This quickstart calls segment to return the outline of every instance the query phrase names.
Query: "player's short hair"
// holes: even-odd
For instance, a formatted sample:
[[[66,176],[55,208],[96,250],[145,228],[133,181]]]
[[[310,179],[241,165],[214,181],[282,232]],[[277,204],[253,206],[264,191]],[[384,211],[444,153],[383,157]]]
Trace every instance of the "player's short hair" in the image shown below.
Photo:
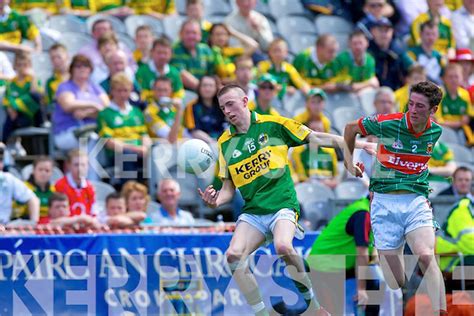
[[[464,166],[461,166],[457,167],[453,174],[453,179],[456,178],[457,175],[461,172],[467,172],[471,174],[472,175],[473,175],[473,171],[469,168]]]
[[[224,86],[218,91],[217,96],[218,98],[232,90],[238,91],[245,96],[246,94],[245,90],[239,85],[237,84],[232,83]]]
[[[108,194],[105,200],[105,204],[108,205],[109,201],[112,200],[116,200],[123,199],[125,202],[125,198],[121,193],[117,192],[113,192],[113,193]]]
[[[151,33],[152,33],[152,28],[148,25],[144,24],[146,25],[142,25],[138,26],[136,30],[135,31],[135,37],[139,32],[143,31],[147,31]]]
[[[63,193],[57,192],[53,192],[51,196],[49,197],[48,202],[48,207],[51,207],[54,203],[55,202],[59,201],[60,202],[67,202],[69,201],[67,195],[66,195]]]
[[[413,93],[417,93],[422,95],[426,97],[428,100],[430,108],[432,108],[435,106],[439,105],[440,102],[442,98],[443,94],[442,90],[435,84],[430,81],[422,81],[412,86],[410,90],[410,94]]]
[[[48,50],[49,54],[50,53],[53,51],[58,50],[62,50],[66,52],[67,52],[67,49],[65,45],[61,43],[56,43],[52,45]]]

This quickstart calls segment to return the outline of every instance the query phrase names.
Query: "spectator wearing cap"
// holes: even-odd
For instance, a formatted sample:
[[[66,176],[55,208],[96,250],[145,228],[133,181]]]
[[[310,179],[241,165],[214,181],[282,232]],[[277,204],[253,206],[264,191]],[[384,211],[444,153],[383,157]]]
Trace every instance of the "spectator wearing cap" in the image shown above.
[[[316,41],[315,45],[308,48],[298,54],[293,61],[293,65],[305,81],[312,87],[318,87],[328,92],[335,92],[334,73],[332,66],[332,62],[336,56],[339,49],[339,44],[334,36],[330,34],[322,34]]]
[[[269,74],[265,74],[259,78],[258,83],[257,96],[255,101],[248,101],[248,108],[252,111],[254,111],[260,114],[271,115],[280,115],[278,111],[272,106],[272,102],[274,102],[277,95],[277,91],[278,85],[276,80]]]
[[[451,19],[457,48],[474,48],[474,0],[463,0],[463,6],[459,9],[453,13]]]
[[[408,103],[410,94],[410,90],[412,86],[418,83],[426,80],[426,73],[425,68],[421,65],[417,64],[413,64],[409,69],[406,79],[406,84],[400,88],[395,91],[395,100],[398,105],[399,112],[407,112],[408,108]]]
[[[363,8],[365,15],[361,20],[357,22],[356,27],[363,32],[367,39],[372,40],[372,35],[370,32],[371,25],[379,21],[384,18],[384,8],[387,4],[386,0],[365,0],[364,6]]]
[[[288,45],[283,39],[279,38],[274,40],[270,43],[268,51],[269,59],[262,61],[257,64],[258,74],[260,76],[267,73],[273,76],[281,87],[279,95],[280,99],[284,97],[287,92],[290,95],[294,94],[297,88],[305,95],[309,92],[310,87],[303,79],[293,65],[287,62],[288,54]]]
[[[471,101],[474,100],[474,78],[473,74],[474,68],[474,56],[472,52],[469,48],[462,48],[456,50],[456,56],[448,61],[451,63],[457,63],[461,65],[462,69],[463,78],[462,79],[462,86],[470,92]]]
[[[40,209],[40,203],[34,192],[27,187],[25,183],[11,174],[3,171],[4,165],[3,161],[4,159],[4,148],[0,146],[0,205],[2,206],[0,209],[0,223],[5,224],[9,222],[12,214],[12,205],[13,201],[26,204],[28,209],[29,216],[29,220],[35,223],[37,223],[39,219]]]
[[[325,103],[327,96],[323,89],[318,88],[314,88],[309,91],[306,99],[305,108],[303,112],[295,116],[293,119],[309,127],[312,122],[321,122],[324,132],[328,133],[331,127],[331,123],[328,117],[324,115]]]
[[[421,43],[420,44],[410,48],[407,53],[414,63],[417,63],[421,65],[425,68],[428,79],[438,84],[441,84],[441,73],[446,64],[445,60],[440,52],[434,49],[434,45],[439,37],[438,25],[431,20],[424,23],[420,26]]]
[[[376,75],[381,86],[388,86],[394,90],[397,89],[403,85],[407,71],[413,62],[399,46],[393,38],[394,31],[392,23],[387,19],[383,19],[372,25],[371,30],[373,36],[373,40],[370,43],[368,52],[374,57],[376,64]]]
[[[456,46],[452,25],[450,19],[442,14],[441,11],[445,1],[435,0],[427,0],[428,7],[428,11],[418,16],[413,22],[411,28],[409,45],[413,46],[421,44],[421,38],[420,34],[421,30],[421,25],[426,22],[432,20],[438,26],[439,32],[439,37],[434,45],[434,49],[438,51],[443,55],[454,56],[455,52],[454,50]]]
[[[369,43],[363,32],[361,30],[357,30],[349,35],[349,50],[340,53],[335,59],[333,63],[333,68],[335,73],[336,89],[340,91],[351,92],[357,93],[367,88],[375,88],[379,87],[379,82],[375,74],[376,67],[374,58],[372,56],[367,50]]]

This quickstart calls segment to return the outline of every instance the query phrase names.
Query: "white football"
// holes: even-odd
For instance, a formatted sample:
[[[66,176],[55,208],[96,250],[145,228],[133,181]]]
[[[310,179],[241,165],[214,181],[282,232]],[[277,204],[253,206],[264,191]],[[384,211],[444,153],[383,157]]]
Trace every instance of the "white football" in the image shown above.
[[[214,159],[213,154],[211,149],[207,143],[201,140],[197,139],[192,139],[186,141],[179,146],[177,158],[178,167],[185,172],[198,175],[202,173],[208,169],[212,163]]]

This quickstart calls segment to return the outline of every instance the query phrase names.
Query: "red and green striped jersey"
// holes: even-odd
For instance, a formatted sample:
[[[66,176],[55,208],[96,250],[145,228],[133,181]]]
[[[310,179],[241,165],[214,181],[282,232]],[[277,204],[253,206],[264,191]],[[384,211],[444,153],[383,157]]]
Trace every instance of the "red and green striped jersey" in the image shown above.
[[[428,162],[433,153],[433,149],[442,132],[441,126],[430,119],[427,123],[425,130],[416,134],[414,130],[407,113],[394,113],[396,114],[379,115],[375,115],[364,117],[359,120],[359,125],[363,135],[374,135],[378,137],[379,141],[375,166],[371,178],[369,191],[384,193],[400,190],[410,191],[421,195],[428,196],[429,191],[428,176]]]
[[[242,195],[245,201],[243,212],[257,215],[272,214],[284,208],[289,208],[299,212],[299,205],[288,165],[288,148],[301,145],[307,143],[307,137],[312,131],[302,124],[291,119],[279,116],[265,115],[260,115],[255,112],[251,112],[251,123],[247,133],[238,133],[233,126],[224,132],[218,140],[219,154],[219,177],[223,179],[230,179]]]

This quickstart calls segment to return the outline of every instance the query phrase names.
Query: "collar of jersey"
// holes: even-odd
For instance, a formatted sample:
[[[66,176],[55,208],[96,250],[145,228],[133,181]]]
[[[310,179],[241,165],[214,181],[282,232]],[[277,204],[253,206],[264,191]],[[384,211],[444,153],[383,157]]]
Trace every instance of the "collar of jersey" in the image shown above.
[[[420,132],[416,133],[413,128],[413,126],[409,118],[408,112],[406,112],[405,115],[405,117],[408,129],[416,138],[420,137],[425,131],[431,127],[431,118],[429,118],[427,123],[424,129]]]
[[[258,115],[255,111],[251,111],[251,122],[250,126],[254,123],[258,121],[259,120],[259,116]],[[234,125],[230,125],[229,129],[231,134],[234,135],[238,132],[237,131]]]

